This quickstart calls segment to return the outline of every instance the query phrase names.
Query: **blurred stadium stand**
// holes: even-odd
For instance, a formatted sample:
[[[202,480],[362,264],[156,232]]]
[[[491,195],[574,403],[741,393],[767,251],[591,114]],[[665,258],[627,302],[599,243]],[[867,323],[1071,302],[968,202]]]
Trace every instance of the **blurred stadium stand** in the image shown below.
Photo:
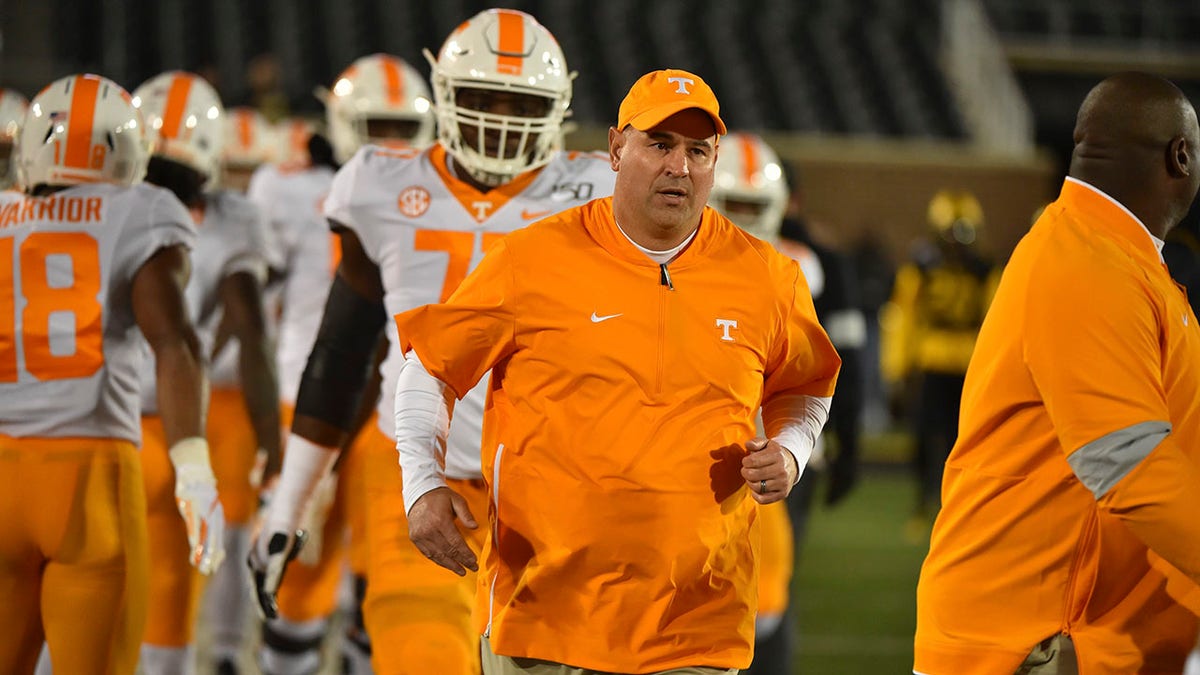
[[[1072,115],[1077,102],[1054,85],[1074,73],[1093,83],[1098,73],[1121,67],[1144,67],[1195,82],[1200,78],[1200,3],[1180,0],[781,0],[501,0],[495,3],[534,13],[560,40],[572,67],[581,73],[576,89],[575,117],[582,126],[608,123],[622,93],[636,77],[651,67],[676,66],[704,74],[722,97],[731,127],[891,138],[965,139],[971,135],[945,49],[960,29],[944,6],[980,6],[1003,43],[1003,54],[1015,66],[1026,97],[1037,107],[1056,101]],[[294,111],[319,113],[312,86],[328,83],[357,56],[376,51],[394,52],[428,73],[421,49],[435,49],[459,21],[492,4],[484,0],[262,0],[251,2],[226,0],[8,0],[2,7],[4,47],[0,73],[4,83],[31,94],[42,84],[70,71],[96,70],[130,87],[167,68],[187,68],[211,74],[229,104],[251,103],[246,64],[259,54],[274,53],[282,65],[282,89]]]
[[[961,138],[965,133],[938,64],[938,0],[846,0],[800,3],[789,0],[605,0],[531,0],[496,3],[530,11],[558,37],[572,67],[580,72],[575,103],[576,120],[584,125],[607,123],[627,86],[654,63],[702,72],[722,95],[731,125],[744,128],[898,137]],[[267,0],[258,2],[169,0],[26,0],[5,4],[7,40],[3,77],[8,84],[28,91],[62,73],[81,69],[98,71],[130,87],[163,70],[178,67],[213,73],[228,103],[250,103],[245,64],[258,54],[272,51],[284,65],[282,86],[294,110],[319,112],[310,92],[315,83],[328,85],[342,67],[366,52],[385,51],[397,54],[428,73],[421,48],[434,50],[459,21],[492,4],[478,0],[439,0],[435,2],[389,2],[382,0]],[[19,24],[48,33],[50,67],[28,68],[14,63]],[[48,26],[15,14],[35,9],[53,20]]]
[[[832,222],[843,243],[873,232],[898,254],[923,223],[924,206],[935,189],[951,186],[975,190],[989,215],[992,241],[1002,255],[1028,227],[1029,213],[1054,195],[1069,154],[1075,112],[1086,91],[1104,76],[1120,70],[1143,69],[1169,76],[1200,103],[1200,2],[1192,0],[485,0],[5,0],[0,7],[0,84],[31,95],[59,75],[84,70],[102,73],[131,88],[170,67],[197,70],[214,81],[228,105],[262,102],[250,87],[258,56],[273,55],[280,69],[275,101],[297,113],[321,116],[312,88],[330,85],[337,73],[358,56],[377,51],[396,53],[428,75],[421,49],[435,50],[457,24],[489,5],[530,11],[559,38],[572,68],[580,73],[575,85],[573,147],[601,147],[622,95],[639,75],[654,68],[681,67],[702,74],[720,95],[729,127],[762,132],[784,157],[802,163],[813,215]]]

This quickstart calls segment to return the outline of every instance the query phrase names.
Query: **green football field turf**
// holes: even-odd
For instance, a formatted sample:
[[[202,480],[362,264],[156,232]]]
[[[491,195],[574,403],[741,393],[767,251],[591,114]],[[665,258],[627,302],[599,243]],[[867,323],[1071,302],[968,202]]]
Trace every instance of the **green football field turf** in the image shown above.
[[[927,530],[905,533],[914,500],[914,483],[906,466],[867,467],[857,487],[845,501],[831,510],[818,505],[810,517],[809,530],[793,582],[793,605],[798,614],[799,633],[796,673],[807,675],[849,675],[911,672],[912,640],[915,624],[915,586],[927,545]]]

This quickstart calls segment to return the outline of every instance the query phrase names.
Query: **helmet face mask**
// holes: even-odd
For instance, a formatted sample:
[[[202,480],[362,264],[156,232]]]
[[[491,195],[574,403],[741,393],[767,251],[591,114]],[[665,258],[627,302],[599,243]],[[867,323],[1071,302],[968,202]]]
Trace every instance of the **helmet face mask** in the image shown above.
[[[112,81],[97,75],[83,74],[64,77],[49,85],[33,99],[21,125],[14,152],[19,183],[28,193],[40,186],[61,186],[99,182],[131,185],[140,181],[145,173],[149,147],[142,116],[125,90]]]
[[[170,71],[151,78],[134,92],[134,104],[138,106],[146,120],[153,145],[152,154],[185,166],[204,176],[210,188],[219,179],[224,141],[225,110],[215,89],[198,75],[180,71]]]
[[[505,183],[519,174],[547,164],[561,145],[562,125],[571,100],[573,74],[568,71],[563,53],[551,34],[532,17],[520,11],[495,9],[482,12],[458,27],[445,41],[436,59],[427,51],[426,56],[430,63],[439,141],[470,176],[483,184],[493,186]],[[506,102],[492,111],[486,103],[489,94]]]
[[[757,135],[745,133],[731,133],[722,140],[714,171],[714,182],[709,201],[711,205],[742,229],[754,236],[770,242],[778,241],[789,195],[780,160],[775,152]]]
[[[558,125],[548,126],[547,116],[554,103],[551,99],[538,95],[483,88],[472,87],[457,89],[455,112],[456,123],[462,140],[462,151],[476,158],[495,158],[502,162],[519,163],[529,157],[544,135],[557,133]]]
[[[422,77],[411,65],[399,58],[388,54],[372,54],[358,59],[337,78],[331,90],[322,96],[325,105],[330,138],[338,162],[346,162],[365,144],[422,148],[433,142],[434,122],[429,90]]]

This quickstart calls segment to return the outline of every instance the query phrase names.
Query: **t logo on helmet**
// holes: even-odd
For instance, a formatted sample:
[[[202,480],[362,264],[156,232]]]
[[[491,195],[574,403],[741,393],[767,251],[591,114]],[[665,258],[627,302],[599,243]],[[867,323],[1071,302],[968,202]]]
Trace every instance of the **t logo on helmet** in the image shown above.
[[[695,83],[695,80],[691,78],[679,77],[668,77],[668,82],[676,83],[677,85],[676,93],[690,95],[690,91],[687,89],[687,85],[691,85]]]

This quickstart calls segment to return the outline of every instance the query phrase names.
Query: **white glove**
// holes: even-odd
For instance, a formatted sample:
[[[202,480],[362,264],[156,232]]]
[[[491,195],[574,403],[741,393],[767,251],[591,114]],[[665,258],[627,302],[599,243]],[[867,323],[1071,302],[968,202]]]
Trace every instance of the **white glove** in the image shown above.
[[[176,443],[168,451],[176,476],[175,495],[178,508],[186,524],[189,544],[189,561],[201,574],[210,575],[218,569],[224,558],[224,535],[225,523],[223,510],[218,498],[215,479],[209,460],[209,449],[207,441],[200,437],[190,437]]]
[[[276,596],[287,565],[304,547],[307,534],[300,530],[288,529],[284,526],[264,521],[259,531],[254,535],[247,562],[252,574],[256,598],[255,607],[262,619],[275,619],[278,615]]]
[[[272,498],[264,513],[260,530],[254,538],[247,563],[251,569],[256,593],[256,607],[263,618],[275,618],[278,612],[276,597],[286,566],[304,547],[308,535],[299,528],[313,501],[319,482],[330,474],[330,470],[337,457],[336,450],[318,445],[293,433],[288,441],[283,468]]]

